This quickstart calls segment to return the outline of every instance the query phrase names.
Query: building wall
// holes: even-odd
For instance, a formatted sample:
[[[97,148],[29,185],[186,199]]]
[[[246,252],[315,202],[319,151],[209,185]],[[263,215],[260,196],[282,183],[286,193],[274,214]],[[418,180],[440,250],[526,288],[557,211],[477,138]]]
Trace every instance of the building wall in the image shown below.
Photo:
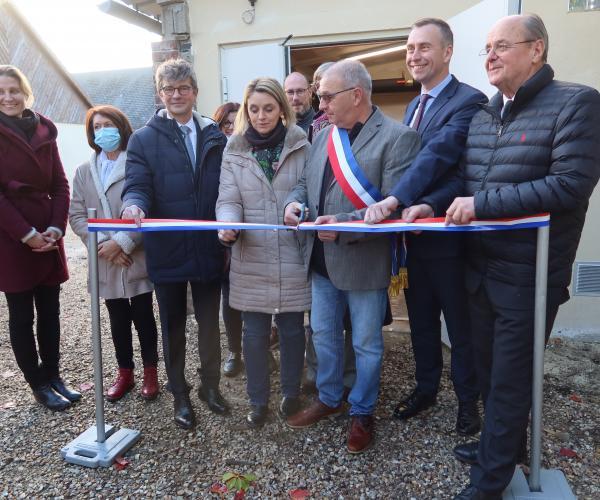
[[[71,188],[75,172],[78,166],[90,158],[92,151],[87,142],[85,129],[85,125],[64,123],[56,123],[58,131],[57,144],[61,161]]]
[[[407,35],[409,27],[413,21],[421,17],[432,16],[447,18],[475,4],[477,0],[455,0],[451,2],[424,2],[389,0],[378,0],[374,2],[355,0],[324,2],[320,0],[306,0],[299,2],[292,0],[261,0],[256,3],[255,20],[249,26],[241,20],[242,12],[249,9],[249,3],[241,0],[219,2],[218,7],[211,0],[196,0],[188,3],[189,9],[193,62],[200,79],[200,89],[197,108],[204,114],[210,115],[221,102],[221,92],[219,50],[221,44],[245,43],[255,41],[284,41],[290,34],[294,35],[289,44],[309,43],[315,41],[349,41],[403,35]]]

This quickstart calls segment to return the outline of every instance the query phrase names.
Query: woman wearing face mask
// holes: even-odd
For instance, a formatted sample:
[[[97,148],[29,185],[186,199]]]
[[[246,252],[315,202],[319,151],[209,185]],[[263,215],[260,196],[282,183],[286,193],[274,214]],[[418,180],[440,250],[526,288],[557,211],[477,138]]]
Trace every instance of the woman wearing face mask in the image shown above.
[[[304,267],[301,234],[293,231],[247,231],[219,230],[219,238],[225,245],[233,245],[230,275],[230,303],[233,308],[241,310],[244,323],[243,346],[251,410],[247,417],[249,427],[260,427],[266,422],[270,389],[268,354],[271,323],[273,314],[279,331],[281,386],[283,397],[278,410],[285,417],[293,415],[300,409],[299,394],[304,352],[304,311],[310,308],[310,288]],[[261,78],[251,81],[246,89],[242,106],[236,118],[235,130],[224,151],[216,213],[219,221],[283,224],[284,203],[289,192],[297,183],[302,173],[309,146],[305,132],[294,124],[295,120],[283,89],[277,81],[271,78]]]
[[[62,237],[66,229],[69,200],[69,187],[59,156],[56,141],[57,129],[51,121],[29,109],[33,103],[33,94],[28,80],[18,68],[10,65],[0,65],[0,150],[2,154],[0,173],[0,290],[5,293],[8,308],[10,341],[18,365],[33,391],[35,399],[44,406],[55,411],[63,410],[81,398],[81,394],[67,387],[59,376],[59,349],[60,339],[59,302],[60,284],[69,279]],[[36,336],[33,329],[34,317],[37,313]]]
[[[157,375],[157,330],[153,310],[152,292],[153,286],[147,276],[141,233],[119,231],[98,233],[98,256],[99,292],[108,310],[112,336],[119,370],[115,381],[106,394],[108,401],[117,401],[134,387],[134,368],[132,338],[132,322],[137,330],[144,370],[141,394],[144,399],[154,399],[159,391]],[[86,130],[88,143],[94,151],[89,161],[79,166],[75,174],[69,219],[73,231],[87,244],[87,208],[97,208],[97,218],[118,218],[121,211],[121,195],[125,179],[126,147],[133,130],[127,118],[118,108],[106,105],[92,108],[86,114]]]

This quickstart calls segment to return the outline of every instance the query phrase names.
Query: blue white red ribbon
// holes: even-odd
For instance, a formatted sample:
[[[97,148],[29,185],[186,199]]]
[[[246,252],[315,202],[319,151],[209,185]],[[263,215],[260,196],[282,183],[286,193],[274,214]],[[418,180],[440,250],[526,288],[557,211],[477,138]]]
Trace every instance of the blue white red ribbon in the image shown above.
[[[352,203],[356,209],[365,208],[383,199],[383,197],[379,190],[367,179],[357,162],[352,151],[350,142],[347,130],[332,125],[327,144],[328,156],[334,174],[337,181],[345,195]]]
[[[144,232],[167,231],[217,230],[222,229],[251,230],[284,230],[358,232],[379,233],[388,233],[410,231],[490,231],[524,229],[548,226],[550,222],[550,214],[539,214],[525,217],[487,220],[474,220],[465,225],[445,225],[444,218],[438,218],[418,219],[411,223],[400,220],[390,220],[373,225],[358,221],[316,225],[312,222],[307,222],[294,226],[232,222],[168,219],[143,219],[139,228],[133,220],[111,219],[88,219],[88,231],[92,232],[109,231],[121,231]]]

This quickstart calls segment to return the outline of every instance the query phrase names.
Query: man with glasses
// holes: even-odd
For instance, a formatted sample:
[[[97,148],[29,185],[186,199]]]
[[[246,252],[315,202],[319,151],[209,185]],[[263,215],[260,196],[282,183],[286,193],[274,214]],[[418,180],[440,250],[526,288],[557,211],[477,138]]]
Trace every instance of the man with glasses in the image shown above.
[[[472,119],[455,191],[451,182],[422,201],[432,206],[445,206],[454,198],[447,211],[446,222],[464,224],[475,218],[486,219],[507,218],[550,212],[550,234],[546,321],[546,339],[550,334],[559,306],[569,299],[568,287],[590,197],[600,175],[600,94],[590,87],[554,80],[553,70],[547,63],[548,35],[542,20],[535,13],[504,17],[491,28],[483,54],[489,81],[500,91]],[[469,484],[456,499],[500,499],[511,478],[525,441],[532,396],[532,376],[537,230],[531,229],[467,234],[467,266],[466,281],[473,334],[474,356],[485,407],[485,418],[479,443],[457,446],[454,451],[457,458],[472,464]]]
[[[465,259],[462,234],[437,234],[433,232],[424,232],[418,235],[406,234],[408,286],[405,292],[411,331],[411,339],[415,362],[416,388],[395,407],[393,417],[399,420],[409,419],[435,405],[443,367],[440,315],[443,313],[451,345],[451,377],[458,402],[458,409],[455,429],[459,434],[472,435],[481,430],[478,406],[479,393],[473,359],[464,275]],[[487,100],[483,93],[457,80],[448,70],[453,52],[453,34],[448,24],[441,19],[425,18],[414,23],[407,41],[406,63],[414,79],[421,84],[421,93],[408,105],[404,123],[418,130],[422,138],[421,152],[387,198],[368,208],[365,219],[369,223],[376,223],[386,218],[400,207],[410,207],[422,196],[446,181],[446,176],[455,172],[464,149],[470,122],[473,116]],[[445,206],[435,215],[445,215]],[[409,211],[405,210],[402,217],[410,217]],[[433,217],[434,213],[430,212],[425,216]]]
[[[378,394],[383,353],[382,325],[386,311],[387,293],[391,271],[391,248],[389,236],[327,231],[310,232],[306,236],[306,266],[312,281],[312,307],[311,322],[314,344],[318,359],[317,380],[318,398],[308,408],[287,420],[288,425],[295,429],[307,427],[326,417],[342,412],[344,347],[343,320],[345,311],[349,309],[353,332],[352,338],[356,361],[356,379],[348,397],[351,418],[347,438],[347,450],[351,453],[361,453],[373,443],[374,431],[373,415]],[[369,200],[365,197],[359,202],[348,189],[347,179],[338,167],[341,162],[351,163],[361,174],[363,187],[386,196],[416,156],[420,142],[416,131],[385,116],[371,101],[372,80],[364,65],[356,61],[340,61],[325,71],[319,89],[320,109],[326,112],[332,125],[315,136],[303,177],[288,198],[284,218],[286,225],[297,225],[304,203],[308,209],[308,219],[320,224],[362,220]]]
[[[313,122],[315,112],[312,106],[312,92],[307,78],[302,74],[298,72],[291,72],[284,81],[284,89],[288,100],[296,116],[296,124],[301,127],[304,131],[308,133],[309,128]]]
[[[166,61],[158,67],[155,79],[159,96],[165,108],[157,112],[144,127],[133,134],[128,145],[122,218],[139,220],[145,218],[215,220],[215,208],[218,192],[221,160],[226,139],[213,121],[193,111],[198,91],[197,80],[191,65],[186,61],[179,59]],[[198,392],[200,399],[205,400],[210,410],[219,414],[227,413],[229,408],[219,390],[221,353],[220,348],[219,319],[220,286],[224,260],[223,250],[214,231],[144,232],[144,242],[149,277],[154,284],[160,313],[166,371],[174,401],[174,422],[181,427],[189,430],[195,423],[195,415],[189,397],[189,387],[184,376],[186,349],[186,300],[187,284],[191,283],[194,311],[198,328],[199,372],[201,383]]]

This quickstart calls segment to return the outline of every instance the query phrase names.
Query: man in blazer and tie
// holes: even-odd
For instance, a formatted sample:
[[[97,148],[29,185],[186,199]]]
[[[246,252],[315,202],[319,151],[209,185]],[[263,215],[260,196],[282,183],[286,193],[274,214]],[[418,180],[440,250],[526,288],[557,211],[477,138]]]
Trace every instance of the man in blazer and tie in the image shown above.
[[[325,231],[307,233],[306,250],[307,273],[312,279],[312,316],[313,340],[318,359],[317,380],[318,397],[312,405],[287,420],[290,428],[305,428],[325,417],[340,413],[342,409],[344,336],[343,319],[345,311],[349,309],[353,330],[353,343],[356,359],[356,380],[348,397],[351,420],[347,440],[347,448],[350,453],[360,453],[372,444],[374,433],[373,413],[378,395],[383,348],[382,327],[386,310],[387,294],[391,271],[391,248],[389,235]],[[289,196],[285,212],[285,224],[297,225],[303,202],[308,209],[308,218],[318,224],[363,220],[365,210],[349,197],[346,184],[340,185],[336,157],[328,156],[328,143],[335,132],[349,140],[341,155],[350,161],[353,157],[367,183],[382,195],[387,195],[416,156],[420,143],[417,132],[387,117],[371,103],[372,79],[362,63],[355,61],[341,61],[329,68],[321,79],[319,91],[320,107],[327,114],[332,125],[317,135],[312,146],[303,177]]]
[[[441,234],[423,232],[418,235],[406,234],[408,282],[410,286],[405,290],[416,369],[416,389],[397,405],[393,417],[402,421],[414,416],[435,404],[443,365],[440,316],[443,312],[451,344],[451,377],[458,400],[457,433],[470,436],[480,430],[480,421],[477,403],[479,393],[473,360],[464,276],[465,269],[462,237],[459,233]],[[469,125],[474,114],[487,99],[483,93],[457,80],[449,71],[453,48],[453,34],[448,24],[441,19],[425,18],[414,23],[407,42],[407,65],[414,79],[422,84],[421,94],[408,105],[403,123],[419,131],[421,138],[421,150],[409,168],[383,201],[369,207],[364,220],[371,223],[379,222],[400,208],[404,208],[403,217],[411,218],[412,205],[421,197],[444,182],[456,169],[465,146]]]

